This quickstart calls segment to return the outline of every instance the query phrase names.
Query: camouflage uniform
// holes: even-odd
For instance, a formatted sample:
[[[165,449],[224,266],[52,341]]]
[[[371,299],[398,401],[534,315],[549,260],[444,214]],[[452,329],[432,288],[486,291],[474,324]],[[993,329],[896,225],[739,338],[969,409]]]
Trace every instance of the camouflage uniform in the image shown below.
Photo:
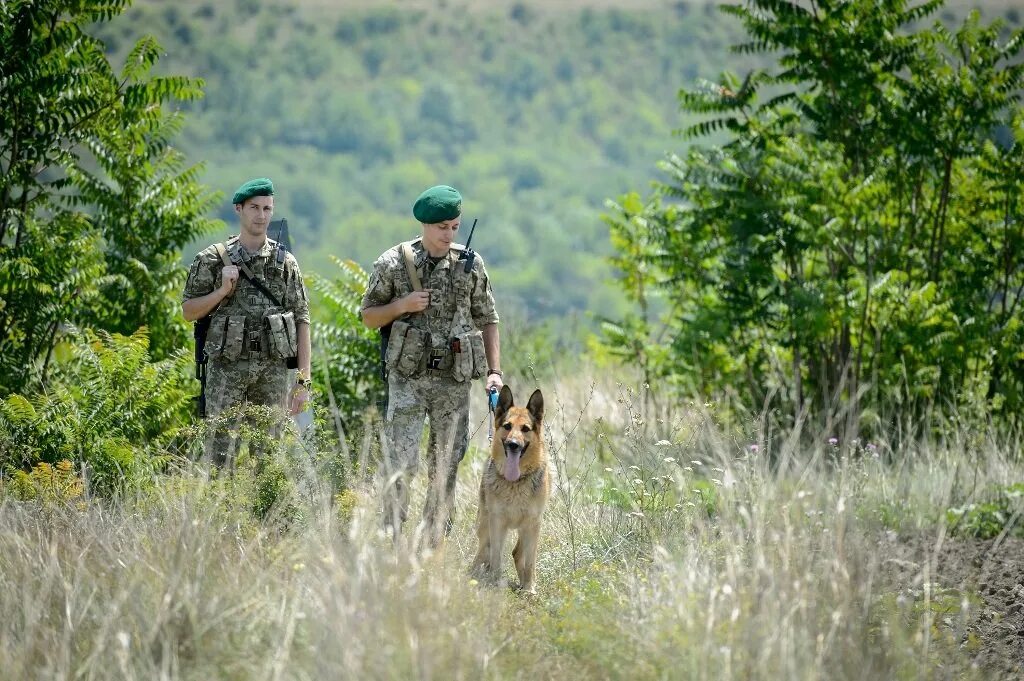
[[[451,507],[458,467],[468,447],[468,415],[470,390],[473,376],[459,369],[461,359],[469,359],[470,347],[459,347],[464,353],[453,352],[452,338],[464,339],[467,332],[474,333],[479,343],[472,356],[475,363],[486,362],[478,329],[498,322],[493,296],[483,261],[477,254],[470,272],[466,273],[461,246],[453,245],[447,256],[434,262],[419,240],[412,243],[415,265],[424,289],[431,290],[430,306],[424,311],[398,319],[429,335],[422,358],[401,367],[398,356],[388,352],[388,404],[385,430],[383,514],[386,526],[399,527],[408,518],[408,486],[419,467],[421,437],[425,415],[430,423],[427,452],[428,492],[422,522],[432,542],[439,541],[441,530],[451,526]],[[362,303],[363,309],[385,305],[414,291],[400,245],[387,250],[375,262]],[[478,378],[487,368],[478,366],[474,372]],[[438,522],[444,513],[444,525]]]
[[[280,310],[244,276],[239,277],[235,290],[213,312],[205,348],[208,357],[207,388],[207,417],[215,417],[234,405],[251,404],[285,408],[291,378],[284,359],[275,355],[264,318],[267,313],[287,311],[293,313],[295,325],[309,322],[308,298],[297,262],[292,254],[286,252],[282,264],[276,263],[277,242],[268,238],[262,248],[251,253],[234,236],[226,242],[227,252],[232,262],[245,264],[282,304],[285,310]],[[185,285],[183,301],[207,295],[220,286],[223,263],[215,245],[202,250],[194,259]],[[217,464],[224,464],[233,452],[226,433],[218,432],[207,444],[207,455]]]

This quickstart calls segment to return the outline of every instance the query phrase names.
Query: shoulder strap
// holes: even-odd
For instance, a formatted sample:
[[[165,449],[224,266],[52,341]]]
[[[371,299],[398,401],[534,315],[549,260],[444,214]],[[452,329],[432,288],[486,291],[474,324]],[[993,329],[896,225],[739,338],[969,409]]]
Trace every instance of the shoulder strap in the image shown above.
[[[415,267],[412,245],[416,240],[401,243],[401,249],[403,254],[407,272],[414,291],[422,291],[422,284]]]
[[[226,266],[232,264],[227,252],[226,244],[222,242],[217,242],[214,247],[220,258],[223,265]],[[224,303],[224,300],[221,300],[214,309],[210,311],[204,319],[208,320]]]
[[[215,248],[222,262],[225,266],[232,264],[228,255],[225,243],[221,242],[215,244]]]

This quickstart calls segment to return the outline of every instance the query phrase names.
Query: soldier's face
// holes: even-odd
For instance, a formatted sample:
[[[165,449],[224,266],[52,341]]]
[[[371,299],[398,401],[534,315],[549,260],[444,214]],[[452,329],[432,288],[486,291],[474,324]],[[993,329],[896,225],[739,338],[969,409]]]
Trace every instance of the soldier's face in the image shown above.
[[[254,236],[265,235],[273,214],[274,206],[273,196],[257,196],[246,200],[243,204],[234,206],[239,216],[241,231]]]
[[[445,255],[454,241],[461,222],[461,216],[454,219],[438,223],[423,223],[423,244],[431,256],[437,257]]]

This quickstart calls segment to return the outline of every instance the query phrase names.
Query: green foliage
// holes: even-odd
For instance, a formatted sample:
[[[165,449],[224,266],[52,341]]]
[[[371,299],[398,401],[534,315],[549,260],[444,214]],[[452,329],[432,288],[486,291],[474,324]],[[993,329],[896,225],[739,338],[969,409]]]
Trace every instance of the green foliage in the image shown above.
[[[12,394],[0,401],[0,468],[7,476],[41,463],[57,464],[66,458],[82,468],[92,492],[106,495],[141,481],[168,461],[168,453],[177,435],[186,426],[191,405],[190,358],[183,351],[158,362],[150,361],[148,336],[144,328],[129,336],[85,331],[70,337],[74,342],[62,349],[70,356],[57,364],[47,391],[32,395]]]
[[[763,2],[725,8],[742,21],[751,39],[736,49],[774,54],[778,68],[739,77],[725,73],[719,81],[679,93],[682,111],[704,118],[681,132],[685,137],[715,137],[722,145],[691,148],[685,155],[670,155],[662,165],[668,179],[646,201],[633,194],[622,197],[606,218],[625,256],[615,262],[623,275],[621,283],[640,313],[608,328],[608,347],[641,354],[645,374],[688,391],[738,392],[743,404],[760,404],[796,424],[810,411],[850,435],[886,427],[881,414],[910,415],[917,421],[936,410],[993,411],[1002,419],[1017,421],[1024,389],[1024,364],[1021,353],[1024,215],[1020,207],[1024,74],[1024,32],[1007,32],[999,22],[983,27],[975,13],[958,29],[914,27],[939,4],[876,3],[866,0],[815,5]],[[665,298],[656,308],[651,290]]]
[[[953,533],[983,539],[991,539],[1005,532],[1015,536],[1024,536],[1024,483],[1017,483],[998,489],[991,501],[970,504],[948,509],[945,515],[946,522]]]
[[[64,459],[54,465],[44,462],[37,463],[29,472],[21,470],[15,471],[8,487],[14,498],[24,501],[33,500],[49,505],[67,503],[80,497],[83,492],[83,482],[77,474],[71,461]]]
[[[138,41],[126,56],[124,68],[117,74],[104,53],[104,44],[89,32],[95,22],[107,22],[127,8],[127,1],[12,1],[0,7],[0,96],[5,101],[0,116],[0,277],[0,395],[45,382],[55,349],[67,323],[128,333],[144,325],[152,329],[154,354],[162,358],[184,342],[186,328],[173,314],[181,282],[178,249],[214,224],[200,215],[210,207],[212,196],[196,184],[200,167],[185,167],[182,156],[168,144],[182,121],[162,108],[170,102],[198,99],[202,81],[174,76],[153,76],[150,72],[162,48],[149,36]]]
[[[386,386],[380,377],[379,333],[366,327],[362,321],[360,311],[368,275],[361,267],[352,261],[344,261],[334,258],[337,269],[335,278],[331,279],[315,274],[310,277],[310,287],[316,294],[315,302],[317,323],[313,325],[315,353],[314,362],[314,376],[327,393],[333,417],[341,419],[341,428],[345,433],[354,434],[354,427],[361,422],[368,407],[383,404],[386,397]]]
[[[277,519],[287,522],[295,519],[297,512],[293,497],[294,493],[294,483],[289,476],[290,468],[276,450],[274,453],[260,456],[255,462],[255,469],[252,510],[255,517],[262,520],[269,518],[272,514]]]
[[[719,514],[722,502],[719,488],[723,485],[724,469],[706,464],[689,446],[664,440],[652,441],[647,434],[649,427],[640,409],[641,395],[630,389],[619,395],[618,402],[625,408],[628,419],[620,434],[598,434],[598,440],[612,439],[601,451],[602,457],[608,464],[594,485],[596,502],[623,514],[623,531],[638,539],[640,543],[655,542],[661,537],[671,535],[679,523],[713,518]]]

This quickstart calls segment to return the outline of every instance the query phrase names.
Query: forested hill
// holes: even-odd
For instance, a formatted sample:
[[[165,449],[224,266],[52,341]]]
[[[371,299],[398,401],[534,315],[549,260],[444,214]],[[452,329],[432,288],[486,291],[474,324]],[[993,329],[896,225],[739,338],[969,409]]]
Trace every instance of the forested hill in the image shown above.
[[[278,216],[287,217],[303,267],[330,273],[329,255],[350,258],[367,268],[385,247],[417,233],[409,208],[418,191],[434,183],[452,183],[464,193],[466,226],[480,218],[473,244],[488,261],[502,303],[522,302],[531,315],[551,317],[584,310],[614,314],[622,300],[612,285],[607,228],[600,219],[605,200],[629,190],[646,190],[665,152],[683,146],[671,132],[684,125],[677,112],[677,89],[747,66],[727,48],[740,40],[739,27],[713,5],[658,1],[566,0],[530,3],[489,0],[328,3],[191,0],[173,3],[143,0],[102,31],[115,62],[144,32],[154,35],[167,51],[159,66],[164,72],[204,78],[206,97],[192,107],[179,143],[191,162],[205,163],[204,182],[226,193],[220,214],[234,226],[227,197],[244,177],[271,175],[279,189]]]
[[[419,191],[435,183],[455,184],[465,196],[466,227],[479,218],[473,245],[485,256],[503,302],[521,299],[533,314],[548,316],[583,309],[607,311],[619,303],[604,256],[609,252],[607,229],[600,219],[604,201],[630,189],[646,189],[664,152],[680,145],[670,132],[680,126],[675,95],[682,84],[714,76],[731,62],[727,46],[738,37],[736,25],[711,7],[639,1],[633,11],[557,1],[546,8],[505,2],[435,3],[356,3],[352,10],[326,3],[170,2],[141,1],[103,31],[115,61],[141,33],[153,33],[167,53],[158,66],[163,72],[203,77],[206,97],[192,108],[179,142],[192,162],[206,163],[205,183],[225,192],[221,215],[233,225],[227,198],[242,178],[271,175],[279,191],[277,215],[287,217],[304,268],[330,272],[329,255],[353,259],[366,268],[388,246],[419,231],[409,209]]]

